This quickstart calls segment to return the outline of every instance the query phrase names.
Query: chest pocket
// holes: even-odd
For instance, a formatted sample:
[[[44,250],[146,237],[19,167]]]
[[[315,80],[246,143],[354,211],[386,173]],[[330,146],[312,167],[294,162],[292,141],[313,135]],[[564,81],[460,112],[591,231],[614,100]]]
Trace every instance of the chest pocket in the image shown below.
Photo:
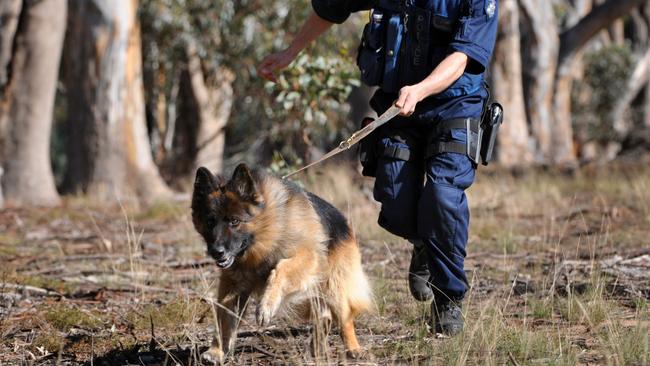
[[[400,75],[402,79],[402,85],[412,85],[421,81],[429,75],[433,70],[447,55],[448,49],[458,25],[459,16],[462,10],[462,4],[469,0],[414,0],[407,10],[406,25],[405,45],[402,49],[400,69]]]
[[[397,92],[402,86],[415,84],[425,79],[447,55],[449,45],[462,26],[463,17],[475,11],[483,11],[480,4],[485,1],[455,0],[414,0],[404,9],[399,9],[398,1],[380,0],[378,9],[373,9],[370,22],[366,25],[358,52],[357,63],[361,71],[361,81],[370,86],[380,86],[385,92]],[[434,98],[447,98],[461,96],[474,92],[482,86],[482,76],[465,73],[449,88]]]

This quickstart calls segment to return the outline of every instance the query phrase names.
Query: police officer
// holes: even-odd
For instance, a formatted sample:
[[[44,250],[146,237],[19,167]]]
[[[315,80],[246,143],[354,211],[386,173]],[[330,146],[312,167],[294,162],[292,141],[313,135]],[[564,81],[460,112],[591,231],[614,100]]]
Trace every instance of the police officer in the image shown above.
[[[361,73],[361,79],[367,84],[380,86],[369,104],[379,115],[394,104],[401,109],[400,115],[373,133],[371,150],[362,161],[365,175],[375,176],[374,198],[382,204],[378,223],[389,232],[405,238],[414,245],[408,278],[410,292],[419,301],[432,301],[432,319],[436,332],[453,335],[463,329],[461,302],[468,288],[464,265],[468,237],[469,211],[465,191],[474,181],[477,162],[477,129],[487,95],[482,76],[489,64],[496,37],[498,0],[312,0],[313,11],[288,48],[265,58],[258,66],[259,74],[270,80],[275,80],[274,72],[285,67],[312,41],[334,24],[344,22],[352,12],[371,9],[370,20],[364,30],[357,60]]]

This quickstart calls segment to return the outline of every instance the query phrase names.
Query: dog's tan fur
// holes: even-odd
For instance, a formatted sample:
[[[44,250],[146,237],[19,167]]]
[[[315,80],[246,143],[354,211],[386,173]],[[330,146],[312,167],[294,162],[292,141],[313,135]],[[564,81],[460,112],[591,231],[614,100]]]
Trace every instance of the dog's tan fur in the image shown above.
[[[252,213],[253,219],[241,224],[239,230],[254,233],[254,242],[231,266],[221,272],[218,299],[221,306],[216,310],[221,336],[205,354],[207,359],[220,360],[233,348],[236,326],[238,322],[237,314],[242,315],[250,298],[258,299],[257,320],[261,325],[267,325],[280,309],[294,308],[308,310],[296,312],[305,317],[313,316],[314,312],[324,315],[331,313],[334,319],[341,327],[341,335],[348,351],[354,353],[361,349],[355,334],[354,323],[355,317],[371,308],[370,288],[361,267],[361,259],[357,242],[353,234],[340,242],[327,244],[330,239],[317,210],[304,191],[288,189],[287,184],[274,177],[261,175],[254,180],[258,205],[243,202],[237,193],[229,190],[227,184],[219,185],[206,196],[212,199],[222,195],[227,197],[228,207],[220,207],[226,211],[245,210]],[[201,234],[206,229],[193,202],[193,214],[195,226]]]

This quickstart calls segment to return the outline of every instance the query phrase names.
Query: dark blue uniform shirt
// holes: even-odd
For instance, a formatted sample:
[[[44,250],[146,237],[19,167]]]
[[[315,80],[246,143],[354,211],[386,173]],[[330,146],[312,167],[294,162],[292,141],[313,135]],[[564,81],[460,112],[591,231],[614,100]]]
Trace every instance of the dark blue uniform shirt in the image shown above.
[[[448,46],[448,54],[458,51],[467,55],[470,60],[466,69],[467,74],[476,75],[483,74],[488,67],[496,39],[496,34],[498,9],[496,0],[415,0],[416,5],[423,6],[428,3],[434,4],[438,11],[450,16],[458,17],[452,30],[453,36]],[[413,116],[416,120],[433,121],[463,117],[479,117],[487,94],[484,88],[463,95],[445,96],[432,96],[419,103]],[[347,20],[351,13],[372,8],[377,2],[370,0],[312,0],[312,6],[316,14],[322,18],[331,22],[339,24]],[[397,97],[397,93],[388,93],[380,89],[373,98],[371,105],[379,113],[388,108]],[[460,16],[459,4],[469,6],[469,14]]]

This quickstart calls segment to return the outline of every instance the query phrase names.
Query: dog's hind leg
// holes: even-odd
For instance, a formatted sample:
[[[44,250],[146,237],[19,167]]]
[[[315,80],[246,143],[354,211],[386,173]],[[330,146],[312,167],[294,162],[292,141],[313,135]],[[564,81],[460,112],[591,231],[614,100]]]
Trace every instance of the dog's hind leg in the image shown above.
[[[346,303],[341,305],[339,312],[339,322],[341,329],[341,336],[347,352],[348,357],[353,358],[358,358],[361,348],[356,336],[354,323],[354,319],[356,315],[355,312],[346,301]]]
[[[216,305],[216,314],[219,337],[215,334],[210,348],[201,355],[203,360],[214,364],[223,363],[229,351],[234,348],[237,328],[240,320],[246,309],[248,298],[248,294],[243,294],[234,292],[234,285],[227,276],[222,276],[219,287],[218,302]]]
[[[354,319],[360,314],[368,311],[371,306],[370,286],[362,270],[359,250],[355,239],[351,239],[336,245],[329,255],[330,267],[330,276],[328,288],[330,298],[335,299],[333,310],[341,330],[341,335],[349,356],[355,359],[359,354],[361,349],[355,333]]]

